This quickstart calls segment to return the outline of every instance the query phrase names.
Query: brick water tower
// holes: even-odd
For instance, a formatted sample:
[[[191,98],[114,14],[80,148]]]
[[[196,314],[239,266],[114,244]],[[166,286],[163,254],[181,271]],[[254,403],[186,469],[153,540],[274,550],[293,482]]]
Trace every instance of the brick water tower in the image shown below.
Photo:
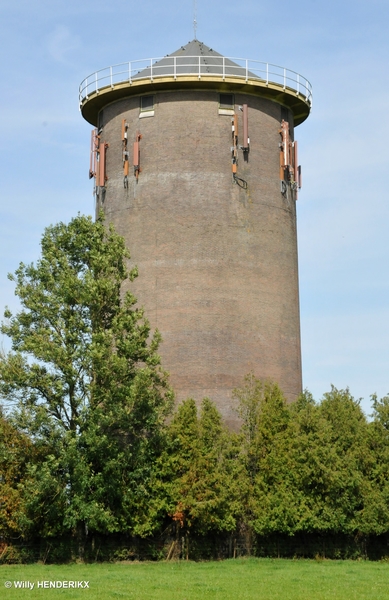
[[[305,78],[288,69],[247,59],[227,58],[195,39],[166,57],[137,60],[98,71],[84,80],[80,87],[80,107],[83,117],[95,127],[92,133],[90,177],[94,178],[97,210],[103,209],[107,219],[125,239],[140,274],[131,288],[154,328],[159,328],[163,339],[160,349],[163,367],[169,370],[178,401],[191,396],[197,401],[208,395],[215,402],[228,424],[233,425],[236,420],[230,393],[251,370],[258,377],[276,380],[289,400],[295,399],[302,389],[296,220],[296,199],[302,181],[293,129],[308,117],[311,106],[311,86]]]

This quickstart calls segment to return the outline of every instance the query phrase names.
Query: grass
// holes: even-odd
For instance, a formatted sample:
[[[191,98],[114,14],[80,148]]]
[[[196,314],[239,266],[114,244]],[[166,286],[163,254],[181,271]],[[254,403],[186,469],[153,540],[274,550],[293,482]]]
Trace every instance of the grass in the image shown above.
[[[134,600],[389,600],[389,563],[369,562],[268,559],[238,559],[218,562],[179,562],[53,565],[0,565],[0,597],[5,600],[17,598],[47,600],[54,598],[102,600],[120,598]],[[49,589],[37,588],[37,581],[65,581],[89,581],[89,589]],[[14,581],[29,581],[35,584],[34,589],[15,589]],[[9,590],[3,585],[7,580],[13,583]]]

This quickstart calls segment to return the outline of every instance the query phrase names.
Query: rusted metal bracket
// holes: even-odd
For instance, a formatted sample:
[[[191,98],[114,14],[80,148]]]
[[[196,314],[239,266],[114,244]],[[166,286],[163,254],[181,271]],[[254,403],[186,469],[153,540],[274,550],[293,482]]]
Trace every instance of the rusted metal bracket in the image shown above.
[[[136,177],[136,181],[138,181],[139,173],[141,172],[140,163],[140,145],[139,143],[142,138],[142,135],[138,132],[137,132],[133,148],[133,160],[134,176]]]
[[[280,188],[285,196],[286,190],[286,186],[289,185],[294,192],[296,201],[298,197],[298,190],[301,189],[301,166],[298,165],[298,145],[297,141],[291,141],[289,127],[289,123],[282,118],[280,131],[281,141],[279,145],[280,149],[280,173],[279,171],[280,180],[286,184]]]

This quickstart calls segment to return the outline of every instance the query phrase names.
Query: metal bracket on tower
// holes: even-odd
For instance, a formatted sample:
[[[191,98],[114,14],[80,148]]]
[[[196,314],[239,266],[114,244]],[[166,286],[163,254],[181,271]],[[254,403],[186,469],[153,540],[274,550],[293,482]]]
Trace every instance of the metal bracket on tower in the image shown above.
[[[97,129],[93,129],[91,133],[90,157],[89,179],[96,177],[97,150],[98,146],[98,133]]]
[[[99,145],[98,164],[98,170],[97,181],[99,187],[105,187],[106,182],[108,178],[106,174],[106,151],[110,145],[108,143],[100,141]]]
[[[238,122],[237,115],[234,115],[231,121],[232,141],[231,151],[232,157],[232,168],[233,182],[236,176],[238,163]]]
[[[232,134],[232,144],[231,148],[232,158],[232,181],[240,187],[247,190],[247,182],[243,179],[237,176],[238,160],[238,147],[239,149],[238,140],[238,116],[234,115],[231,122]]]
[[[106,151],[110,144],[101,141],[100,132],[95,128],[91,133],[90,167],[89,170],[89,178],[95,178],[94,192],[98,197],[102,188],[105,188],[106,182],[108,178],[106,174]]]
[[[129,125],[124,118],[122,121],[122,149],[123,171],[123,180],[124,188],[127,189],[128,187],[129,162],[128,141],[128,129]]]
[[[135,138],[135,140],[133,150],[133,158],[134,176],[136,177],[136,181],[138,181],[139,173],[141,172],[140,163],[140,147],[139,142],[142,138],[142,136],[138,131]]]
[[[297,141],[291,141],[289,127],[289,123],[282,118],[280,131],[281,141],[279,145],[280,149],[280,170],[281,192],[286,196],[288,185],[293,192],[297,201],[298,193],[298,189],[301,189],[301,166],[298,166],[298,145]]]
[[[243,114],[243,142],[242,149],[246,156],[249,151],[250,141],[248,133],[248,105],[244,103],[242,108]]]

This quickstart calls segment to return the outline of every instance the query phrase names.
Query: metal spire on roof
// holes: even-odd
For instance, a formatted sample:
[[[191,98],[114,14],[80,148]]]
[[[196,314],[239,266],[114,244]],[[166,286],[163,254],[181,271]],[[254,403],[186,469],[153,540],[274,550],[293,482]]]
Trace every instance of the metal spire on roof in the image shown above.
[[[193,0],[193,9],[194,17],[193,21],[194,33],[194,40],[197,40],[197,0]]]

